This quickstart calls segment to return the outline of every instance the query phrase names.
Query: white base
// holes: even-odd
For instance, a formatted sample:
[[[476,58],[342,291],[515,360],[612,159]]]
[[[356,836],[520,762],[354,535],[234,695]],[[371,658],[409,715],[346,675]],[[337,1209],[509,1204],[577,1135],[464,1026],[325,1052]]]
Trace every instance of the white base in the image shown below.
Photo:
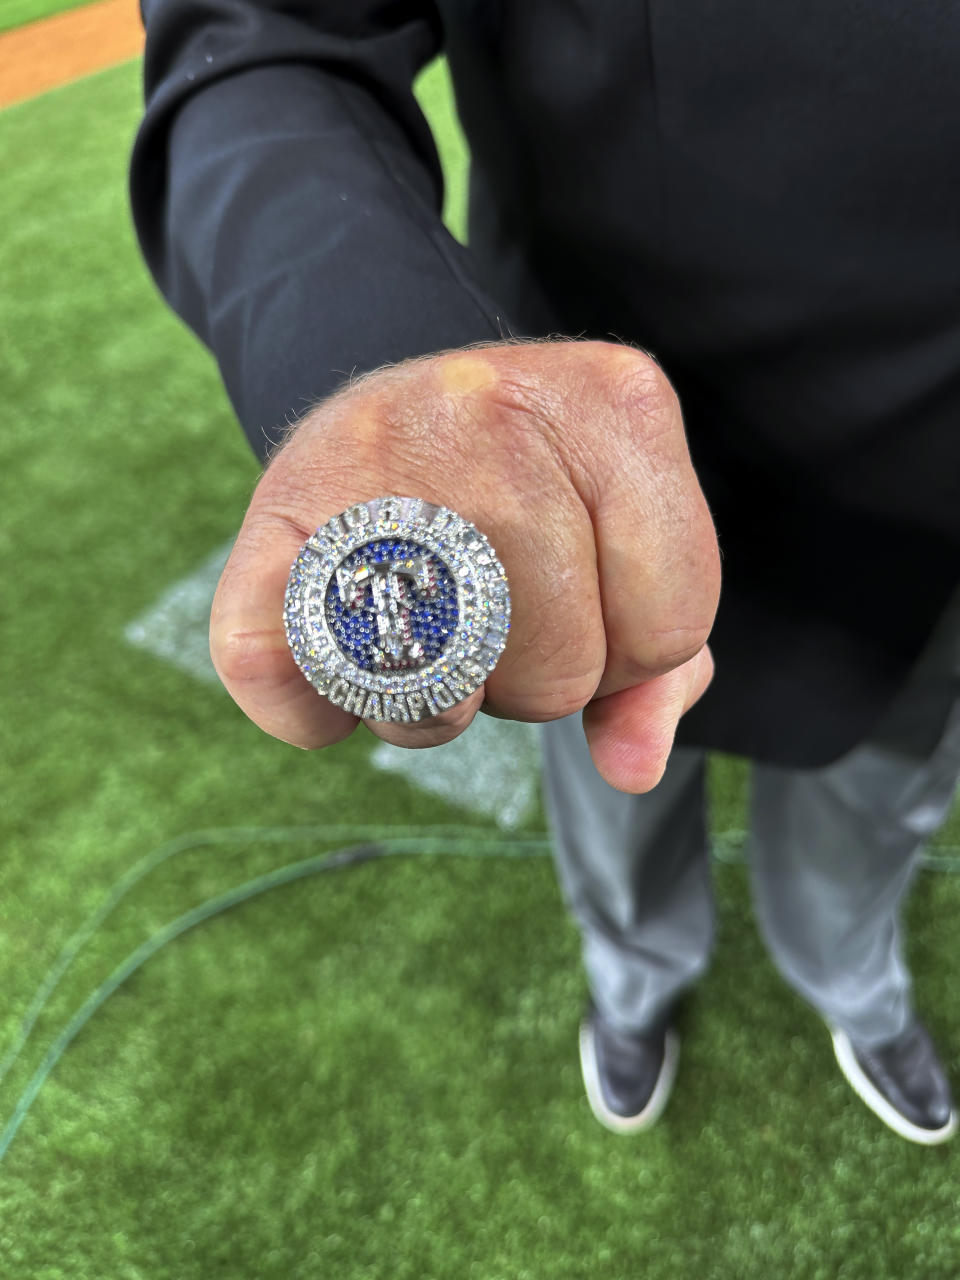
[[[862,1101],[892,1130],[905,1139],[922,1145],[934,1145],[947,1141],[957,1130],[957,1113],[953,1110],[946,1124],[939,1129],[931,1130],[914,1125],[898,1112],[869,1079],[858,1063],[848,1036],[838,1028],[831,1028],[835,1055],[843,1075]]]
[[[609,1130],[621,1134],[635,1133],[650,1128],[660,1116],[669,1098],[678,1068],[680,1040],[674,1029],[668,1029],[665,1036],[664,1055],[660,1072],[649,1100],[641,1112],[634,1116],[624,1117],[610,1110],[604,1101],[599,1079],[593,1029],[587,1020],[580,1027],[580,1056],[584,1083],[589,1104],[596,1119]]]

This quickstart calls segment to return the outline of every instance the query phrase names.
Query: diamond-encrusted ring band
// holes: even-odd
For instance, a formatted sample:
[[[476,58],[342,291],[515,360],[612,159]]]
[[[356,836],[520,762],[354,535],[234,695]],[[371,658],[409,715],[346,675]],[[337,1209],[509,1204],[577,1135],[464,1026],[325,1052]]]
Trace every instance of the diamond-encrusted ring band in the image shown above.
[[[319,693],[356,716],[376,721],[411,722],[427,719],[465,699],[483,684],[504,649],[509,628],[510,602],[505,572],[486,537],[453,511],[416,498],[388,496],[352,506],[317,530],[302,546],[292,568],[285,597],[284,621],[288,642],[299,668]]]

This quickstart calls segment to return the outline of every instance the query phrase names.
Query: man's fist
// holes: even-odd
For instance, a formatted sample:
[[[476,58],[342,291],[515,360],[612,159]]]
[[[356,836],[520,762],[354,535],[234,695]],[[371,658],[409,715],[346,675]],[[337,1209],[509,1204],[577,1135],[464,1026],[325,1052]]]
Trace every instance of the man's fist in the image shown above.
[[[297,669],[285,640],[281,614],[287,578],[299,547],[316,528],[347,507],[389,493],[413,495],[454,510],[486,534],[507,571],[513,607],[506,651],[480,691],[436,718],[413,725],[368,722],[378,737],[403,746],[431,746],[459,735],[480,708],[503,718],[543,722],[584,709],[583,723],[593,760],[605,780],[624,791],[644,791],[656,784],[666,763],[678,719],[709,684],[713,665],[706,645],[719,594],[719,558],[712,522],[689,459],[678,401],[657,363],[632,349],[606,343],[562,341],[474,348],[416,360],[375,373],[343,390],[306,416],[271,462],[258,486],[217,590],[211,621],[211,656],[226,688],[245,713],[267,732],[302,747],[326,747],[353,732],[358,719],[318,695]]]

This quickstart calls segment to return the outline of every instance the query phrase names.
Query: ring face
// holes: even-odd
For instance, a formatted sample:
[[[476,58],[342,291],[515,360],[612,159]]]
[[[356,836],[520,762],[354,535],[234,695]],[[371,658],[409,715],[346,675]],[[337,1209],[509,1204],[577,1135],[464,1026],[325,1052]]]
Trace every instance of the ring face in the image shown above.
[[[318,692],[358,717],[382,721],[409,722],[426,719],[464,699],[481,686],[503,652],[509,628],[510,603],[505,572],[489,542],[477,529],[450,510],[413,498],[389,496],[351,507],[316,531],[300,550],[292,568],[285,599],[284,620],[288,642],[298,666]]]

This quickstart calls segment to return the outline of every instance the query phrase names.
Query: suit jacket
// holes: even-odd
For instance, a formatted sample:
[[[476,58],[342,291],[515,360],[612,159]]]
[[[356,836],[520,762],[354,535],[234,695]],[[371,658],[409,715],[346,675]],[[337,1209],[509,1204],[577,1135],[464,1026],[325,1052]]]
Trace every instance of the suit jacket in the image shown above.
[[[261,457],[278,427],[357,370],[502,334],[612,336],[636,342],[659,358],[680,397],[694,461],[717,523],[726,579],[713,639],[718,677],[681,726],[681,739],[795,766],[826,764],[868,735],[891,701],[960,577],[960,5],[934,0],[543,0],[144,0],[146,113],[131,163],[133,211],[145,256],[166,298],[214,351],[240,421]],[[448,56],[472,156],[469,250],[454,241],[440,222],[441,176],[431,138],[410,89],[416,72],[442,49]],[[917,753],[932,745],[955,690],[945,690],[943,711],[917,732]]]

